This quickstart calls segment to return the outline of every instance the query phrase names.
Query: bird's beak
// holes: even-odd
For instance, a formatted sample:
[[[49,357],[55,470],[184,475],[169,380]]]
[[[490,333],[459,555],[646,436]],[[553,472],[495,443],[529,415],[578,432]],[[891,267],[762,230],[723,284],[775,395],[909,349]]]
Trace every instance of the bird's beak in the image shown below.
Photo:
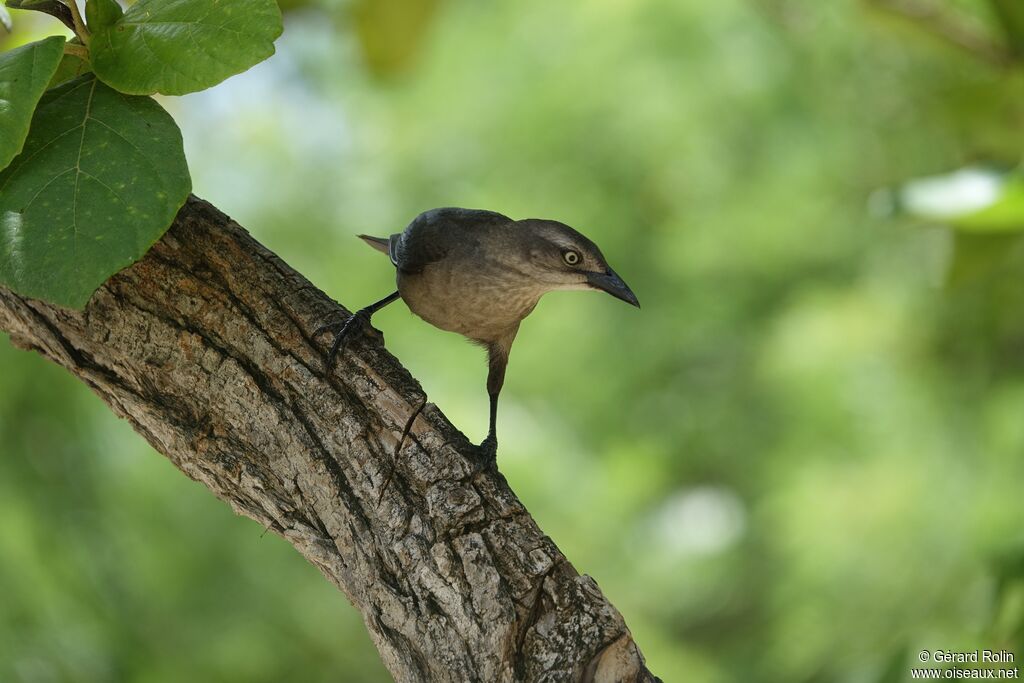
[[[587,282],[594,288],[602,290],[619,299],[639,308],[640,306],[637,298],[629,287],[610,267],[606,273],[598,272],[591,272],[587,273]]]

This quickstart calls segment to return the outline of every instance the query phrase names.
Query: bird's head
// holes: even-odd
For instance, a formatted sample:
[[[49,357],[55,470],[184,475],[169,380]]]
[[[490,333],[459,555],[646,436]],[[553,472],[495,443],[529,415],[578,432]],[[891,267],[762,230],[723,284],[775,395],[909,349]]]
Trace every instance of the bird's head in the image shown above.
[[[598,289],[639,308],[639,302],[629,287],[609,265],[597,245],[573,228],[556,221],[536,219],[518,221],[519,226],[529,234],[527,253],[527,268],[530,275],[550,289]]]

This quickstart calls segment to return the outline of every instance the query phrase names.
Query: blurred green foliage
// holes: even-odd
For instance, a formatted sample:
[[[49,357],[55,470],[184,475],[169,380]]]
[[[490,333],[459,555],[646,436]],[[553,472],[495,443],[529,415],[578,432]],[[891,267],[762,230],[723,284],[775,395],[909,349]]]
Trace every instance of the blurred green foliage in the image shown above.
[[[353,3],[291,2],[275,58],[209,92],[164,102],[182,126],[196,191],[235,217],[273,250],[351,308],[390,292],[392,267],[353,236],[396,232],[425,207],[460,205],[563,220],[594,238],[644,303],[640,312],[593,293],[553,293],[524,324],[513,355],[499,417],[501,469],[539,522],[580,570],[592,574],[624,614],[653,669],[667,681],[874,682],[905,680],[919,649],[1006,648],[1024,656],[1024,284],[1024,247],[1014,234],[956,230],[954,219],[891,210],[893,187],[969,167],[1014,168],[1022,162],[1024,78],[1019,67],[1000,68],[871,2],[788,0],[670,0],[485,3],[451,0],[421,12],[423,34],[409,39],[408,26],[359,28]],[[151,451],[84,388],[33,355],[2,345],[0,354],[0,681],[387,681],[356,613],[286,544],[239,518]],[[480,351],[419,321],[397,304],[374,317],[390,348],[422,382],[430,397],[475,440],[486,423],[485,368]],[[995,0],[935,1],[981,36],[1012,36]],[[367,35],[402,44],[367,47]]]

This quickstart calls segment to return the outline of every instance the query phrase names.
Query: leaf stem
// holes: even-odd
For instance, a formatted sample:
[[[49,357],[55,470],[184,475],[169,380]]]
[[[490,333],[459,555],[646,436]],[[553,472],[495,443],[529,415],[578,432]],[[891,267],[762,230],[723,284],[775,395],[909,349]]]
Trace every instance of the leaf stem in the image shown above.
[[[75,56],[84,61],[88,61],[89,57],[89,50],[84,45],[80,45],[75,43],[67,42],[64,46],[64,53]]]
[[[77,0],[60,0],[69,8],[71,12],[74,24],[74,30],[85,46],[88,46],[90,34],[78,7]]]

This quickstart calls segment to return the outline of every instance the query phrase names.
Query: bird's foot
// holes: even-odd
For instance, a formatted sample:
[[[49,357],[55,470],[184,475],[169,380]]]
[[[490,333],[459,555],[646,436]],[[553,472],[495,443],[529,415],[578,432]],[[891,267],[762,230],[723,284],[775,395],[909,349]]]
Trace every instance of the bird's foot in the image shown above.
[[[352,334],[359,328],[364,328],[369,324],[371,313],[364,308],[345,318],[323,324],[312,333],[314,339],[325,332],[333,331],[336,335],[325,360],[325,368],[328,372],[333,366],[336,357],[344,348]]]
[[[477,462],[473,470],[471,478],[474,478],[483,471],[496,468],[496,454],[497,444],[496,437],[489,435],[480,445],[476,447],[477,455]]]

